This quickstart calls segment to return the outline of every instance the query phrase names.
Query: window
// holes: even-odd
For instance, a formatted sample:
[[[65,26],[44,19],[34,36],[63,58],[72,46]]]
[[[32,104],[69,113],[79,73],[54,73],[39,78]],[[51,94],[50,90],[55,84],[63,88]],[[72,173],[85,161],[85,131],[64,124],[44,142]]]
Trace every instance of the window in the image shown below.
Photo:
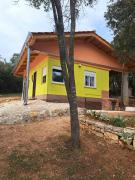
[[[44,66],[42,73],[42,83],[46,83],[46,68]]]
[[[85,71],[85,85],[86,87],[90,87],[95,88],[96,86],[96,73],[87,71]]]
[[[62,73],[61,67],[53,67],[52,70],[52,81],[56,83],[62,83],[63,85],[64,81]]]

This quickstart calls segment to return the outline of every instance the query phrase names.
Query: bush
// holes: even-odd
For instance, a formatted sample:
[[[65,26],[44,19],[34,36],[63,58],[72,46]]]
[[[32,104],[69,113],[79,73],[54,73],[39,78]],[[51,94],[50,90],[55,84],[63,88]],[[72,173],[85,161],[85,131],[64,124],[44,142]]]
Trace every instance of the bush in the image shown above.
[[[123,117],[117,116],[119,117],[115,117],[111,119],[111,124],[117,127],[125,127],[125,121]]]
[[[126,126],[126,122],[124,118],[119,116],[118,117],[114,117],[112,118],[108,116],[105,114],[98,112],[94,111],[90,110],[92,111],[87,111],[86,115],[89,117],[89,116],[93,118],[98,120],[103,121],[117,127],[125,127]]]

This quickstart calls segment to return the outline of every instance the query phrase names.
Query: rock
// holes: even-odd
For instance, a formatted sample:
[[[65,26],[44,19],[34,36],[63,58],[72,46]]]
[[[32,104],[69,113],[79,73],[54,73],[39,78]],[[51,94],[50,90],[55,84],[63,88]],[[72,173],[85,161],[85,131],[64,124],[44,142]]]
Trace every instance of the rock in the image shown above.
[[[112,132],[113,130],[113,126],[111,125],[106,125],[104,126],[105,130],[105,131]]]
[[[38,112],[34,111],[35,112],[30,112],[30,120],[37,120],[38,114]]]
[[[85,113],[85,109],[83,108],[78,108],[78,113],[79,115],[83,115],[83,117]]]
[[[126,133],[135,134],[135,128],[124,128],[124,133]]]
[[[123,147],[125,146],[125,143],[123,141],[119,140],[118,139],[118,144]]]
[[[95,125],[95,122],[92,120],[86,120],[86,123],[90,125]]]
[[[126,145],[128,149],[133,150],[134,150],[134,147],[132,145],[128,144]]]
[[[30,115],[28,112],[24,112],[21,116],[21,118],[20,118],[22,122],[29,122],[31,120]]]
[[[99,137],[103,137],[104,136],[103,133],[98,132],[96,131],[92,131],[92,133]]]
[[[50,110],[44,109],[46,110],[42,110],[42,111],[38,113],[38,120],[43,120],[47,118],[50,118],[51,114],[49,111]]]
[[[65,116],[69,115],[69,110],[67,109],[63,110],[61,109],[57,109],[53,111],[52,112],[51,116],[54,117],[61,116]]]
[[[134,134],[133,143],[133,147],[135,151],[135,136]]]
[[[112,129],[116,134],[121,133],[123,132],[123,128],[119,127],[113,127]]]
[[[108,132],[104,132],[104,135],[105,139],[110,139],[111,140],[118,141],[118,136],[115,134]]]
[[[95,131],[97,132],[101,132],[101,129],[97,127],[95,127]]]
[[[105,124],[100,122],[97,122],[96,125],[96,127],[100,128],[101,130],[101,128],[104,129]]]

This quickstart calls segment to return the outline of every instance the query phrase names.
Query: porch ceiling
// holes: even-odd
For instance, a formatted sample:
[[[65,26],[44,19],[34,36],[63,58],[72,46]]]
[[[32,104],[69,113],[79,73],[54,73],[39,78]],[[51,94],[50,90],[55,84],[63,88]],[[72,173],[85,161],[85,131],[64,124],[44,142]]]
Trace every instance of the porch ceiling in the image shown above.
[[[22,76],[25,70],[26,70],[27,62],[27,53],[25,52],[20,63],[19,64],[16,70],[18,72],[14,75],[21,76]],[[31,55],[30,62],[31,63],[34,61],[37,56],[39,56],[39,53],[37,52],[31,51]]]

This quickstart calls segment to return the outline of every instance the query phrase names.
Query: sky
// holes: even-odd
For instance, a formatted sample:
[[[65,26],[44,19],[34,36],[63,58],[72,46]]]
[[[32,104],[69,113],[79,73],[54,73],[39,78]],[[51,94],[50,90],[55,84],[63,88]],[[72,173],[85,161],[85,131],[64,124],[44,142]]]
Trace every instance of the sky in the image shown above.
[[[0,55],[8,61],[12,57],[13,53],[20,53],[22,47],[28,33],[29,32],[46,32],[53,31],[54,27],[52,21],[52,17],[50,13],[46,13],[42,10],[38,10],[33,8],[28,5],[25,0],[20,0],[20,3],[15,5],[14,0],[0,0],[0,33]],[[99,0],[97,4],[92,8],[87,8],[80,14],[80,18],[78,19],[77,24],[76,30],[79,31],[87,31],[96,30],[97,33],[111,43],[112,37],[113,39],[112,32],[106,27],[106,23],[104,17],[104,13],[106,10],[107,2],[109,0]]]

